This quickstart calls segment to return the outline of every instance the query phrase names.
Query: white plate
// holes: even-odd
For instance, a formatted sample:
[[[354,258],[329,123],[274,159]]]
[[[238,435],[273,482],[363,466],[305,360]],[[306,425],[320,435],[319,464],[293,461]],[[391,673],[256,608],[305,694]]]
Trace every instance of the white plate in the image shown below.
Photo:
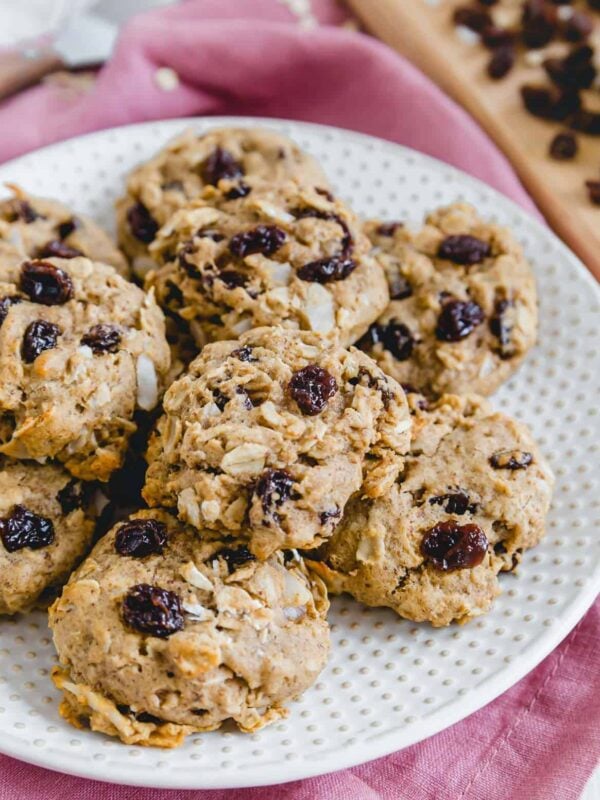
[[[0,179],[18,182],[32,192],[56,197],[110,226],[113,201],[120,191],[125,173],[188,124],[202,131],[217,125],[265,125],[287,134],[321,160],[338,193],[365,215],[419,220],[428,209],[460,198],[473,202],[484,216],[513,227],[536,269],[540,294],[540,343],[518,374],[493,399],[497,406],[530,424],[558,478],[547,538],[540,547],[526,555],[518,574],[502,577],[503,593],[490,614],[465,626],[438,630],[400,620],[392,612],[365,608],[347,598],[334,599],[331,615],[333,648],[330,663],[315,686],[293,705],[288,720],[248,736],[229,729],[190,737],[182,748],[172,751],[126,746],[101,735],[76,730],[61,721],[48,675],[53,661],[53,650],[43,614],[0,620],[0,751],[35,764],[96,779],[163,788],[241,787],[291,781],[355,765],[410,745],[449,726],[491,701],[538,664],[574,626],[594,600],[600,573],[598,553],[600,502],[597,450],[599,426],[600,367],[598,362],[599,294],[596,284],[578,260],[548,231],[511,202],[483,184],[435,160],[384,141],[336,129],[292,122],[214,118],[149,123],[95,133],[40,150],[0,168]]]

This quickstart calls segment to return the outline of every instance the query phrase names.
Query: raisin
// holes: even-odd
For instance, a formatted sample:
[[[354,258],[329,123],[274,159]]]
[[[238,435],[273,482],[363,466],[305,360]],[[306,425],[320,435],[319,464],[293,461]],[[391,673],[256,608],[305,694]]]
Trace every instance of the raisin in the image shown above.
[[[159,228],[158,224],[144,204],[138,202],[129,208],[126,215],[127,221],[132,235],[139,241],[145,244],[149,244],[154,240]]]
[[[491,249],[488,243],[476,237],[467,234],[448,236],[442,241],[438,249],[437,257],[452,261],[457,264],[470,266],[481,262],[491,254]]]
[[[68,514],[84,506],[89,500],[91,486],[85,484],[78,480],[72,479],[57,493],[56,498],[59,503],[64,514]]]
[[[514,352],[510,345],[510,335],[512,327],[507,320],[507,311],[514,307],[514,303],[507,299],[500,299],[495,301],[494,314],[490,317],[489,324],[490,331],[499,341],[499,353],[502,359],[507,359],[513,356]]]
[[[122,336],[118,327],[111,324],[99,324],[92,327],[81,339],[81,344],[90,347],[95,355],[101,355],[108,352],[115,353],[118,351]]]
[[[2,325],[8,315],[11,307],[22,302],[22,297],[16,296],[5,296],[0,299],[0,326]]]
[[[261,500],[263,511],[266,514],[271,514],[275,506],[279,507],[291,497],[294,480],[288,471],[281,469],[267,469],[262,474],[258,480],[255,487],[254,492]]]
[[[242,181],[231,189],[225,193],[225,198],[228,200],[233,200],[242,198],[247,196],[251,192],[251,188],[247,184]]]
[[[576,156],[578,149],[577,139],[574,134],[567,132],[559,132],[552,140],[549,147],[549,155],[556,160],[571,160]]]
[[[40,319],[29,324],[25,331],[22,346],[22,354],[23,360],[27,363],[33,363],[42,352],[56,347],[58,337],[62,332],[58,326],[52,323]]]
[[[27,224],[31,224],[38,219],[45,219],[45,217],[34,209],[28,201],[24,200],[15,199],[10,202],[10,212],[9,221],[13,222],[19,220]]]
[[[335,378],[326,370],[316,365],[309,365],[293,373],[289,386],[291,396],[295,400],[303,414],[313,416],[322,412],[325,408],[329,399],[335,395],[338,389]]]
[[[393,221],[391,222],[386,222],[379,224],[376,230],[377,235],[385,237],[392,237],[398,229],[403,228],[403,222]]]
[[[326,525],[333,521],[338,520],[341,516],[341,510],[337,505],[335,508],[321,512],[319,516],[321,525]]]
[[[414,347],[415,341],[410,329],[404,324],[394,320],[385,325],[377,325],[375,331],[376,341],[381,343],[385,349],[391,353],[398,361],[405,361],[411,357]]]
[[[252,355],[253,351],[251,347],[247,346],[243,346],[234,350],[230,353],[231,356],[236,358],[243,362],[255,362],[259,360]]]
[[[553,39],[557,28],[555,15],[552,9],[547,7],[544,0],[528,0],[523,4],[521,36],[524,42],[529,48],[542,48]]]
[[[245,174],[241,165],[230,152],[225,149],[217,146],[213,151],[204,161],[201,166],[201,177],[205,183],[216,186],[221,179],[228,179],[232,180],[240,177]]]
[[[573,90],[589,88],[593,83],[597,74],[597,70],[593,63],[594,49],[588,46],[582,46],[575,49],[565,58],[548,58],[543,63],[544,69],[552,81],[558,86]]]
[[[165,721],[156,716],[147,712],[142,711],[134,714],[136,721],[143,723],[149,723],[157,725],[162,725]]]
[[[297,272],[298,277],[302,280],[309,282],[314,282],[325,284],[330,282],[343,280],[349,276],[357,266],[355,261],[351,259],[345,259],[339,256],[332,256],[332,257],[320,259],[303,265]]]
[[[530,452],[517,450],[496,451],[489,460],[492,467],[496,469],[501,469],[518,470],[527,468],[533,462],[533,456]]]
[[[67,259],[78,257],[83,255],[82,251],[72,247],[59,240],[51,240],[37,250],[36,253],[36,258],[49,258],[53,257]]]
[[[474,329],[484,321],[484,313],[481,307],[474,301],[451,300],[445,303],[439,316],[435,332],[437,339],[441,341],[456,342],[461,340],[471,334]]]
[[[426,559],[430,560],[435,568],[442,571],[451,571],[459,569],[472,568],[480,564],[484,559],[488,546],[488,540],[483,530],[476,524],[459,525],[454,520],[448,520],[437,524],[426,532],[421,543],[421,553]]]
[[[590,35],[594,27],[594,23],[591,17],[584,12],[574,9],[569,18],[560,22],[560,33],[565,40],[575,43],[586,40]]]
[[[589,180],[585,182],[587,188],[590,201],[596,205],[600,205],[600,180]]]
[[[180,600],[177,594],[159,587],[146,584],[139,584],[130,588],[122,603],[122,613],[125,624],[137,631],[161,638],[166,638],[184,628],[184,621]]]
[[[218,279],[224,283],[228,289],[233,289],[243,287],[247,284],[247,276],[235,270],[224,270],[217,275]]]
[[[556,121],[563,121],[572,114],[578,111],[581,105],[581,100],[577,92],[563,88],[555,87],[547,87],[532,85],[523,85],[521,89],[521,96],[526,109],[532,115],[545,119]]]
[[[569,123],[570,127],[585,134],[596,136],[600,135],[600,112],[594,112],[583,109],[574,114]]]
[[[123,556],[142,557],[153,554],[161,554],[167,542],[167,535],[166,526],[160,521],[153,519],[133,519],[121,525],[118,530],[115,537],[115,549],[117,553]]]
[[[211,560],[222,558],[226,563],[228,571],[231,574],[238,568],[249,562],[256,560],[254,555],[250,552],[246,546],[243,545],[236,548],[225,547],[213,554]]]
[[[413,292],[412,287],[408,280],[402,274],[397,274],[392,277],[388,277],[389,290],[391,299],[396,300],[404,299],[412,295]]]
[[[62,269],[44,261],[27,261],[21,266],[20,281],[20,289],[34,302],[49,306],[66,304],[72,297],[74,289],[70,276]]]
[[[79,228],[81,224],[77,217],[73,217],[57,226],[57,232],[60,239],[63,240],[70,236],[73,232]]]
[[[472,7],[465,6],[457,8],[454,12],[453,17],[454,25],[466,27],[478,33],[482,32],[485,28],[492,24],[492,20],[489,13],[483,9],[474,8]]]
[[[51,520],[33,513],[21,505],[15,505],[9,515],[0,519],[0,537],[7,552],[14,552],[26,547],[35,550],[48,546],[54,541],[54,528]]]
[[[495,48],[489,61],[487,67],[487,72],[490,78],[497,80],[504,78],[511,70],[514,66],[516,59],[516,52],[513,46],[509,45]]]
[[[484,29],[481,34],[482,41],[485,46],[492,50],[498,48],[511,46],[515,44],[515,35],[513,31],[492,24]]]
[[[477,503],[470,503],[470,498],[467,492],[461,489],[457,489],[456,491],[437,496],[431,497],[428,502],[432,505],[441,505],[448,514],[463,515],[467,512],[474,514],[477,510]]]
[[[251,254],[260,253],[266,256],[270,256],[280,249],[286,239],[286,235],[284,231],[276,226],[270,225],[260,225],[255,228],[240,233],[236,235],[230,240],[229,247],[230,252],[234,255],[241,258]]]

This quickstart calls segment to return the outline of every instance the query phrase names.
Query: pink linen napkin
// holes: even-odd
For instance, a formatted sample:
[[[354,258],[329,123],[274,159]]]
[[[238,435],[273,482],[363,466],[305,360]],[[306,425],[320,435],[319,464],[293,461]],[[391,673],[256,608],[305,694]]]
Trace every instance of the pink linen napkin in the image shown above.
[[[535,209],[507,162],[469,116],[402,58],[369,37],[336,27],[346,16],[331,0],[312,0],[321,28],[300,30],[295,16],[276,0],[191,0],[180,5],[141,15],[124,29],[113,59],[101,70],[91,90],[77,94],[54,85],[38,86],[0,105],[0,162],[47,143],[94,130],[144,120],[193,115],[237,114],[284,117],[333,124],[394,140],[442,159],[486,181],[536,214]],[[164,800],[165,796],[174,800],[330,800],[337,797],[352,800],[564,800],[577,799],[600,754],[600,603],[595,606],[564,642],[533,672],[490,705],[456,725],[422,743],[377,761],[327,776],[268,789],[195,792],[167,792],[119,787],[63,776],[0,756],[0,800]],[[173,68],[180,81],[167,92],[157,77],[158,68]]]

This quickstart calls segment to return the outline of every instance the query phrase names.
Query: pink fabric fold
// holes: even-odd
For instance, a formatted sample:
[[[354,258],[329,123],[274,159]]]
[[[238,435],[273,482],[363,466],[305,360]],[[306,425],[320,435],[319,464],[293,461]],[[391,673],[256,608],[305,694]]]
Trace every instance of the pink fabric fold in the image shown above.
[[[278,0],[194,0],[134,18],[124,29],[111,62],[100,71],[92,90],[75,95],[54,85],[36,87],[0,105],[0,161],[74,135],[131,122],[180,116],[230,114],[289,118],[331,124],[394,140],[446,161],[491,184],[530,211],[537,213],[508,163],[471,118],[405,60],[367,36],[336,27],[347,16],[330,0],[312,0],[321,28],[300,30],[296,19]],[[166,797],[176,800],[330,800],[337,797],[358,800],[576,800],[600,755],[600,606],[598,602],[571,634],[536,670],[491,704],[446,731],[388,757],[339,773],[267,789],[195,792],[169,792],[118,787],[60,775],[0,756],[0,800],[162,800]],[[171,67],[179,75],[179,85],[170,92],[160,88],[155,76],[159,67]]]
[[[486,181],[530,209],[534,208],[504,157],[470,117],[416,69],[384,45],[364,35],[329,25],[306,31],[299,28],[295,17],[277,0],[193,0],[139,16],[126,25],[113,58],[100,73],[93,91],[75,99],[56,86],[36,87],[0,105],[0,161],[54,141],[90,131],[138,121],[180,116],[231,114],[290,118],[340,126],[396,141],[442,159]],[[166,93],[155,81],[157,67],[171,66],[180,76],[180,88]],[[327,23],[337,20],[334,3],[316,3],[319,18]]]

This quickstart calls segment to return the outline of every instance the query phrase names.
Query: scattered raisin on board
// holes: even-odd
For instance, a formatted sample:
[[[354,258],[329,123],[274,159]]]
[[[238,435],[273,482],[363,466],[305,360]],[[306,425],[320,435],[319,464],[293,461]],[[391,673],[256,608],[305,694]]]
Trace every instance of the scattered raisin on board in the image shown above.
[[[455,25],[465,27],[479,35],[482,45],[492,52],[486,68],[488,76],[494,80],[500,80],[510,72],[516,63],[518,46],[531,50],[539,50],[554,42],[564,42],[571,50],[563,57],[552,56],[541,60],[541,66],[550,84],[524,84],[520,89],[523,105],[530,114],[545,120],[564,123],[572,130],[592,136],[600,136],[600,112],[586,107],[586,96],[581,94],[594,86],[599,74],[595,49],[590,40],[597,20],[591,12],[600,11],[600,0],[587,0],[587,9],[573,7],[572,0],[522,0],[520,21],[515,27],[509,28],[495,23],[493,6],[498,5],[498,0],[478,0],[454,9],[452,19]],[[572,160],[577,155],[578,141],[570,131],[556,133],[550,143],[547,156],[558,161]],[[600,205],[600,181],[588,180],[585,184],[591,204]]]
[[[556,160],[571,160],[576,156],[578,149],[577,139],[573,133],[567,131],[565,132],[559,132],[552,140],[549,147],[549,155]]]
[[[595,205],[600,205],[600,180],[588,180],[585,184],[587,188],[590,201]]]

